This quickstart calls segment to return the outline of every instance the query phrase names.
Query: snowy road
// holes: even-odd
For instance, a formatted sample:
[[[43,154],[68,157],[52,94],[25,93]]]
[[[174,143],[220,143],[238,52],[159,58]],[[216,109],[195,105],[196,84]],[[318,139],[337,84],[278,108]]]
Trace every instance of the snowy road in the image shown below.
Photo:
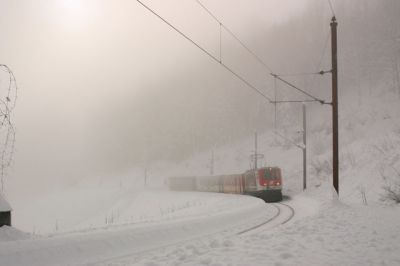
[[[199,211],[192,210],[191,214],[184,217],[143,223],[110,226],[100,229],[81,231],[34,239],[20,241],[0,242],[0,265],[83,265],[92,264],[101,265],[160,249],[191,242],[201,239],[217,238],[222,239],[232,235],[256,233],[257,230],[264,230],[268,227],[275,226],[288,220],[292,215],[289,208],[282,204],[266,204],[258,199],[244,196],[224,195],[218,195],[218,200],[208,207],[209,211],[205,211],[198,207]]]

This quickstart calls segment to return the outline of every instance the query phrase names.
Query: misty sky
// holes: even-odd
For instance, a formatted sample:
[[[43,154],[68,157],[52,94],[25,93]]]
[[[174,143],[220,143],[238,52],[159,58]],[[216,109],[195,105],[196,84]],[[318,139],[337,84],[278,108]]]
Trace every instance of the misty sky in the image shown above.
[[[101,173],[109,174],[126,171],[135,166],[141,167],[152,159],[167,159],[170,153],[161,153],[161,158],[146,151],[173,149],[175,144],[168,142],[169,137],[182,134],[182,142],[175,145],[194,145],[193,152],[203,149],[200,144],[184,139],[191,134],[196,138],[208,138],[201,128],[210,126],[223,128],[228,119],[221,119],[201,124],[189,124],[193,121],[201,121],[202,115],[207,108],[215,108],[225,118],[224,111],[217,108],[224,102],[224,90],[215,92],[214,99],[205,88],[244,87],[239,81],[133,0],[108,1],[104,0],[0,0],[0,63],[6,64],[14,71],[19,87],[19,96],[13,120],[17,130],[16,152],[8,183],[24,185],[23,192],[43,186],[41,180],[50,186],[62,182],[72,182],[80,178]],[[303,10],[306,1],[290,0],[217,1],[203,0],[204,4],[245,41],[256,36],[275,24],[289,19]],[[143,1],[213,54],[219,55],[219,26],[195,1],[161,0]],[[231,40],[225,35],[222,40],[229,46],[223,50],[226,61],[235,65],[243,59]],[[241,96],[258,98],[250,90],[236,90],[238,100]],[[243,135],[251,134],[255,129],[246,129]],[[179,159],[181,154],[177,151],[174,159]],[[248,75],[256,75],[257,71],[250,71]]]

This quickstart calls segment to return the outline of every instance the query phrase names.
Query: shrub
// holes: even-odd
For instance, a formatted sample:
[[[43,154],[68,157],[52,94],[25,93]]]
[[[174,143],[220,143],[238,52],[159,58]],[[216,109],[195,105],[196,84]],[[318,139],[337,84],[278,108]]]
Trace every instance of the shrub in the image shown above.
[[[396,204],[400,203],[400,173],[396,168],[392,167],[394,174],[395,172],[394,176],[390,177],[386,176],[383,170],[381,171],[381,175],[385,183],[386,184],[382,187],[384,191],[384,192],[381,196],[381,201],[396,203]]]

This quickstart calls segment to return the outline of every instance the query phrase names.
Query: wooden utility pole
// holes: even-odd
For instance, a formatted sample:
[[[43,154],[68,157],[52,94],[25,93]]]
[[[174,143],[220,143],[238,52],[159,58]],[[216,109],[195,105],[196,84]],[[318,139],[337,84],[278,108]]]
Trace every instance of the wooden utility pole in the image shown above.
[[[331,28],[331,38],[332,60],[332,121],[333,143],[333,185],[338,195],[339,193],[339,150],[338,127],[338,77],[337,54],[337,26],[338,24],[335,17],[332,17],[332,20],[330,24]]]
[[[307,178],[307,140],[306,121],[306,105],[303,103],[302,107],[303,111],[303,143],[304,147],[302,148],[303,152],[303,190],[305,190],[307,186],[306,180]]]

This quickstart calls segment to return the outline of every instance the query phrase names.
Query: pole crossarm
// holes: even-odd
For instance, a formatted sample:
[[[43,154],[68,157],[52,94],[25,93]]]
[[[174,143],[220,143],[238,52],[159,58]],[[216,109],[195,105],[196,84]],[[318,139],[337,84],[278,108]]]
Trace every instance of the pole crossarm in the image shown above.
[[[297,90],[311,98],[315,100],[316,101],[320,102],[321,104],[325,104],[325,101],[316,97],[305,91],[299,88],[293,84],[282,78],[278,75],[273,73],[270,73],[270,75],[286,84],[287,85]]]
[[[285,103],[305,103],[320,102],[317,100],[282,100],[280,101],[276,101],[270,102],[274,104]]]
[[[311,72],[295,73],[280,73],[275,75],[282,77],[286,77],[303,76],[320,75],[323,75],[327,73],[331,73],[331,70],[321,70],[317,72]]]
[[[332,73],[332,70],[328,70],[326,71],[322,70],[320,71],[316,74],[323,75],[328,73]]]

